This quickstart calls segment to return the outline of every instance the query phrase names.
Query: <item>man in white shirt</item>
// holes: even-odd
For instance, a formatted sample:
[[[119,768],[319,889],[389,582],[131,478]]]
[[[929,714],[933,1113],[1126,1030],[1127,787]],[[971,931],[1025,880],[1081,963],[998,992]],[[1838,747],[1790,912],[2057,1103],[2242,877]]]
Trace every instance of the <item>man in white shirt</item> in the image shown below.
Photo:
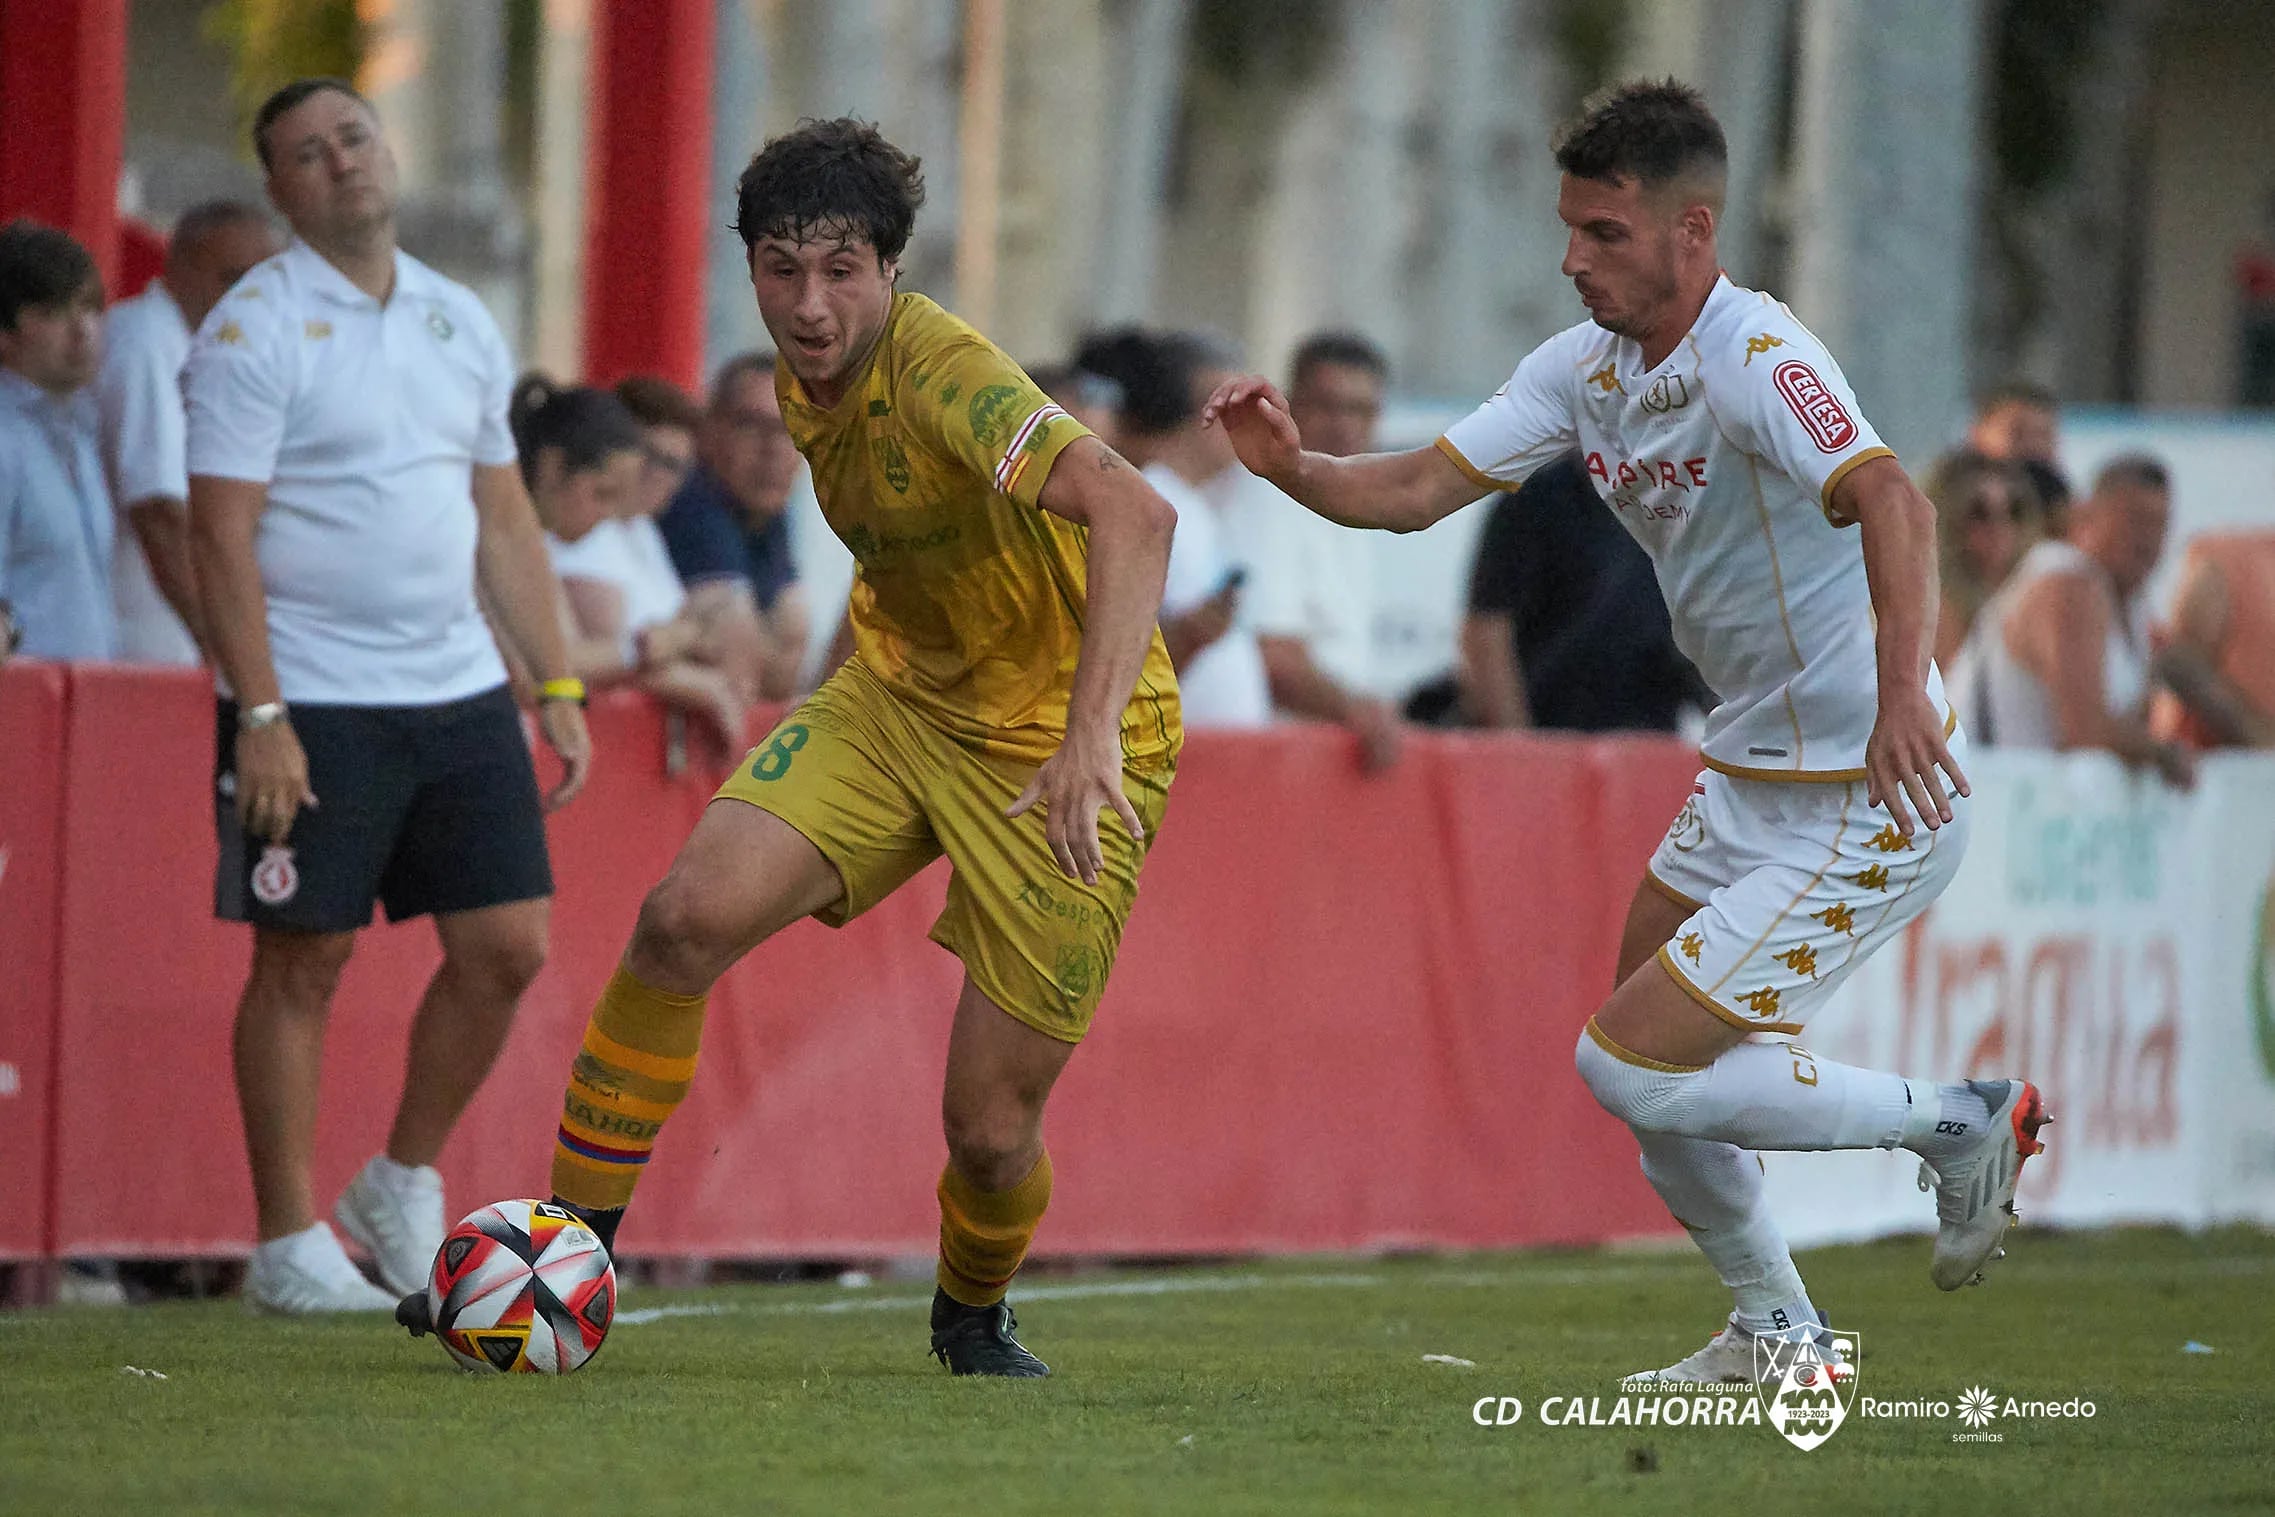
[[[1964,851],[1967,791],[1929,646],[1934,602],[1934,511],[1865,422],[1832,357],[1784,307],[1721,276],[1715,242],[1727,169],[1722,131],[1697,92],[1673,80],[1624,84],[1595,96],[1557,139],[1568,275],[1592,318],[1542,343],[1501,390],[1429,448],[1343,459],[1306,451],[1285,400],[1261,378],[1227,383],[1208,403],[1247,465],[1317,513],[1348,525],[1416,531],[1579,446],[1597,492],[1654,560],[1679,644],[1721,699],[1706,728],[1703,772],[1632,899],[1615,989],[1580,1037],[1575,1061],[1596,1099],[1638,1135],[1645,1173],[1735,1296],[1729,1322],[1704,1349],[1653,1377],[1693,1381],[1760,1380],[1804,1350],[1839,1361],[1763,1200],[1763,1173],[1750,1150],[1911,1149],[1936,1192],[1939,1224],[1930,1277],[1946,1291],[1973,1282],[2001,1251],[2018,1172],[2047,1117],[2039,1091],[2023,1079],[1943,1084],[1833,1064],[1791,1041],[1830,992],[1942,891]]]
[[[181,374],[194,332],[211,308],[253,267],[283,246],[269,217],[253,206],[225,200],[201,203],[184,213],[173,229],[163,273],[139,295],[115,304],[106,314],[104,365],[96,386],[104,465],[121,526],[112,563],[112,590],[119,631],[117,656],[124,661],[187,666],[201,662],[203,642],[187,536],[187,490]]]
[[[1127,327],[1086,339],[1076,363],[1121,387],[1121,450],[1179,515],[1160,608],[1163,638],[1177,672],[1183,719],[1188,728],[1256,728],[1272,721],[1271,687],[1254,629],[1240,614],[1245,569],[1227,554],[1219,519],[1201,487],[1235,462],[1221,430],[1199,425],[1199,403],[1227,372],[1206,340],[1189,334],[1160,334]]]
[[[233,1047],[260,1230],[246,1285],[253,1305],[280,1312],[384,1310],[424,1280],[445,1221],[434,1157],[503,1045],[517,1002],[544,960],[551,880],[535,773],[476,586],[541,686],[540,727],[565,766],[555,807],[581,786],[590,758],[580,683],[569,676],[542,534],[519,477],[507,416],[514,370],[502,336],[475,296],[396,248],[397,171],[370,105],[345,82],[320,78],[287,85],[261,107],[252,130],[271,196],[297,240],[248,274],[205,318],[184,374],[191,535],[201,610],[223,686],[216,713],[217,916],[253,926],[253,965],[239,1005]],[[433,914],[444,955],[412,1027],[408,1077],[387,1144],[341,1196],[335,1216],[374,1255],[386,1292],[367,1284],[316,1212],[309,1173],[325,1022],[338,977],[377,901],[393,920]]]

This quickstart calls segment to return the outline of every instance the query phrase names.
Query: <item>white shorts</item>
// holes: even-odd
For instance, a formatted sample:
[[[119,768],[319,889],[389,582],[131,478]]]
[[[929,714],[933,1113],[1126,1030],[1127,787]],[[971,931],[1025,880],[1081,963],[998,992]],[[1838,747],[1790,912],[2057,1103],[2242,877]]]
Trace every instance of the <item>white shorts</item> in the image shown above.
[[[1693,913],[1658,954],[1659,962],[1696,1001],[1726,1021],[1750,1032],[1793,1035],[1858,964],[1927,909],[1953,878],[1964,857],[1972,808],[1953,794],[1954,820],[1933,833],[1921,828],[1907,842],[1884,811],[1868,805],[1865,782],[1775,782],[1744,779],[1705,771],[1650,862],[1647,881]]]

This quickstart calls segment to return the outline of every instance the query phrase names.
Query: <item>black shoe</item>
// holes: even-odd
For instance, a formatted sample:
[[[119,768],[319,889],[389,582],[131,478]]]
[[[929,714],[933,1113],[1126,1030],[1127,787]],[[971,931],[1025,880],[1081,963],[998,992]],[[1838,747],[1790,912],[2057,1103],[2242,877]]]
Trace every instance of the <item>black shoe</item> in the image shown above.
[[[954,1301],[945,1291],[936,1289],[931,1311],[931,1347],[933,1355],[954,1374],[1020,1378],[1047,1377],[1052,1371],[1015,1338],[1016,1319],[1007,1301],[980,1308]]]
[[[415,1338],[426,1336],[433,1331],[431,1307],[428,1290],[421,1289],[402,1296],[395,1309],[393,1318]]]

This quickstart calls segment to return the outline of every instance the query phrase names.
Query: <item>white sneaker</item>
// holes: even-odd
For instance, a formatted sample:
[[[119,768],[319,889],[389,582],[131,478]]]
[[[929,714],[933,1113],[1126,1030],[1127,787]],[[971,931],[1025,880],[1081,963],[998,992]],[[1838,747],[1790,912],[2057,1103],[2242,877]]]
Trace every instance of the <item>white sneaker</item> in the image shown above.
[[[243,1298],[248,1310],[293,1315],[339,1312],[392,1311],[395,1298],[368,1282],[347,1256],[330,1228],[320,1220],[304,1231],[259,1244],[252,1256],[245,1280]]]
[[[2044,1149],[2036,1134],[2051,1121],[2038,1088],[2024,1080],[1967,1082],[1991,1110],[1991,1118],[1978,1142],[1962,1154],[1933,1163],[1922,1160],[1918,1182],[1921,1191],[1935,1191],[1939,1225],[1931,1263],[1931,1279],[1945,1292],[1980,1283],[1989,1263],[2004,1257],[2003,1233],[2018,1220],[2012,1204],[2022,1163]]]
[[[1698,1384],[1754,1385],[1779,1379],[1788,1350],[1769,1357],[1758,1353],[1757,1344],[1765,1338],[1775,1341],[1803,1341],[1800,1329],[1758,1335],[1741,1326],[1734,1312],[1721,1331],[1699,1351],[1665,1369],[1638,1372],[1624,1377],[1623,1382],[1688,1382]],[[1815,1330],[1819,1356],[1838,1374],[1845,1372],[1845,1361],[1831,1346],[1829,1329],[1821,1326]]]
[[[435,1256],[445,1237],[443,1186],[438,1172],[432,1167],[407,1168],[380,1155],[370,1159],[335,1204],[335,1217],[347,1234],[372,1254],[382,1281],[399,1296],[427,1286]]]

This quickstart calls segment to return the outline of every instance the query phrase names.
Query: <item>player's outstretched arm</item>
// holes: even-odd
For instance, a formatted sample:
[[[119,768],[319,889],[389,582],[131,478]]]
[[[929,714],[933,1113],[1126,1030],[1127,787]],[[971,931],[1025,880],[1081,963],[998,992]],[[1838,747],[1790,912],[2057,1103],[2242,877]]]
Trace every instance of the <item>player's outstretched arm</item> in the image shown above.
[[[1421,530],[1490,492],[1467,477],[1436,447],[1342,458],[1305,450],[1285,398],[1265,378],[1246,375],[1220,385],[1203,407],[1203,423],[1222,425],[1243,465],[1318,515],[1345,526],[1407,532]]]
[[[1017,817],[1038,804],[1045,809],[1047,837],[1063,872],[1094,885],[1104,864],[1098,829],[1099,810],[1111,806],[1135,840],[1144,841],[1143,825],[1122,787],[1121,720],[1150,648],[1165,583],[1176,512],[1128,463],[1093,437],[1081,437],[1056,457],[1037,501],[1044,509],[1088,529],[1088,566],[1083,638],[1070,699],[1066,737],[1058,751],[1040,768],[1008,814]]]
[[[1858,521],[1877,631],[1878,715],[1866,752],[1868,799],[1885,807],[1904,836],[1912,836],[1916,820],[1932,831],[1954,818],[1942,777],[1963,797],[1972,791],[1947,746],[1945,718],[1926,693],[1932,629],[1931,609],[1938,604],[1934,508],[1892,456],[1883,455],[1853,468],[1833,490],[1832,519]]]

